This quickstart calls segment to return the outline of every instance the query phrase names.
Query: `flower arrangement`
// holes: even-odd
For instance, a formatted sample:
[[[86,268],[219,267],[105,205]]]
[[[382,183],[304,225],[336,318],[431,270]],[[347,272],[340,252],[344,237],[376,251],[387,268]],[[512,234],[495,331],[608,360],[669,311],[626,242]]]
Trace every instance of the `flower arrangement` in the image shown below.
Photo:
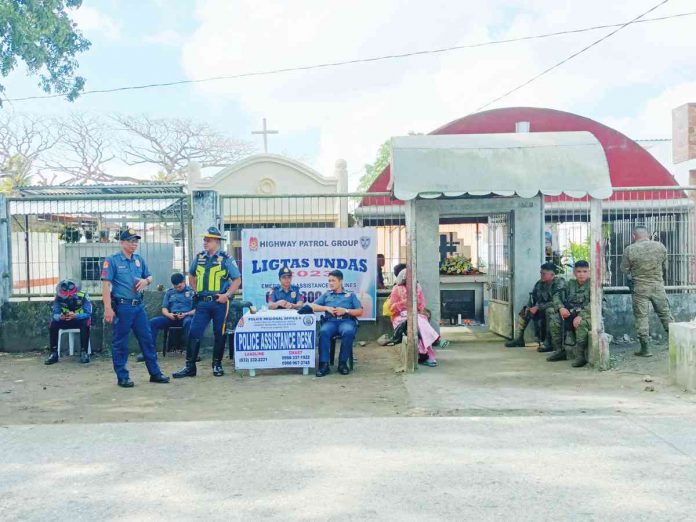
[[[473,265],[471,259],[463,256],[454,255],[445,259],[445,260],[440,266],[440,273],[448,275],[475,275],[481,273],[479,269]]]

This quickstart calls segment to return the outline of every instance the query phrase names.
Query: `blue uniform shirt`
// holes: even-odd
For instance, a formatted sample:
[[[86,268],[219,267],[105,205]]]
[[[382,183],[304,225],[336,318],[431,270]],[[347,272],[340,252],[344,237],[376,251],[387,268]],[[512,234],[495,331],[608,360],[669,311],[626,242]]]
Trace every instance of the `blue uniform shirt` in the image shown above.
[[[93,307],[88,294],[85,291],[81,296],[77,295],[70,298],[61,300],[57,296],[52,305],[52,317],[54,321],[59,321],[64,308],[71,309],[71,311],[83,310],[79,313],[76,313],[76,320],[88,319],[92,316]],[[81,305],[77,308],[76,306],[77,301],[81,301]]]
[[[110,281],[112,285],[111,295],[115,298],[133,300],[140,299],[141,294],[135,291],[136,280],[149,277],[151,274],[143,258],[139,254],[134,254],[129,260],[122,252],[118,252],[106,258],[103,265],[101,276],[101,280]]]
[[[241,277],[241,275],[234,259],[230,258],[224,251],[219,251],[215,254],[211,256],[204,251],[202,251],[195,256],[190,266],[189,274],[197,278],[196,281],[197,288],[195,290],[200,294],[207,295],[224,293],[228,290],[231,280]],[[225,278],[219,281],[219,288],[217,288],[217,282],[214,277],[210,279],[210,272],[214,269],[220,269],[226,270],[227,274]],[[207,288],[205,285],[204,269],[209,272],[209,279]]]
[[[304,301],[303,297],[302,297],[298,286],[294,285],[290,285],[289,289],[286,293],[282,288],[282,286],[278,286],[274,287],[271,296],[271,302],[276,302],[282,300],[286,301],[293,304]]]
[[[343,291],[341,292],[336,292],[329,290],[323,294],[316,300],[314,304],[324,306],[345,308],[348,309],[362,309],[362,306],[355,293]],[[335,319],[339,319],[329,314],[325,314],[325,318]],[[355,319],[349,316],[345,316],[348,318]]]
[[[166,308],[172,313],[183,313],[191,311],[193,308],[193,299],[194,291],[190,286],[186,285],[182,291],[177,291],[176,288],[170,288],[165,292],[162,303],[162,308]]]

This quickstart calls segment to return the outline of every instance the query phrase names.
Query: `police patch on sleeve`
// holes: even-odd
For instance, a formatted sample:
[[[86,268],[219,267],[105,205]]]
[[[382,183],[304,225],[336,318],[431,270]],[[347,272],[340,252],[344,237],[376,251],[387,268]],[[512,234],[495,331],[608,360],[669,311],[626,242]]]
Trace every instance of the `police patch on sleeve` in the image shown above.
[[[105,259],[103,264],[103,268],[106,269],[110,266],[109,260],[107,259]]]
[[[136,267],[140,267],[141,265],[140,260],[138,259],[135,260],[135,265]]]

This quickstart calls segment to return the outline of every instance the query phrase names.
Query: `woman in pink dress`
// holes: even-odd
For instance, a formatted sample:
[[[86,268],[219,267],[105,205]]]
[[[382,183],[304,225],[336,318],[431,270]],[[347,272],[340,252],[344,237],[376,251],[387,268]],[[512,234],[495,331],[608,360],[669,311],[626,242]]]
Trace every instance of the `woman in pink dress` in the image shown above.
[[[425,309],[425,300],[420,283],[417,287],[418,320],[419,352],[419,362],[432,367],[437,366],[436,355],[432,345],[439,339],[439,335],[431,325]],[[402,269],[397,276],[395,284],[389,297],[391,313],[392,325],[395,330],[402,323],[407,320],[406,269]]]

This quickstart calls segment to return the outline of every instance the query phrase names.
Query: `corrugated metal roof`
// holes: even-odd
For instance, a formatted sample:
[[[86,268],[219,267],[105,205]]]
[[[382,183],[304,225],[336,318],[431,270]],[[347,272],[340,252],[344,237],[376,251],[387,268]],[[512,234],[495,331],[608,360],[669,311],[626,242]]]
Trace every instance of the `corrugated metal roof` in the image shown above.
[[[151,194],[184,194],[185,185],[179,184],[128,184],[126,185],[84,185],[76,186],[68,185],[46,186],[32,186],[19,189],[19,197],[45,196],[74,196],[79,195],[130,194],[138,195]]]

